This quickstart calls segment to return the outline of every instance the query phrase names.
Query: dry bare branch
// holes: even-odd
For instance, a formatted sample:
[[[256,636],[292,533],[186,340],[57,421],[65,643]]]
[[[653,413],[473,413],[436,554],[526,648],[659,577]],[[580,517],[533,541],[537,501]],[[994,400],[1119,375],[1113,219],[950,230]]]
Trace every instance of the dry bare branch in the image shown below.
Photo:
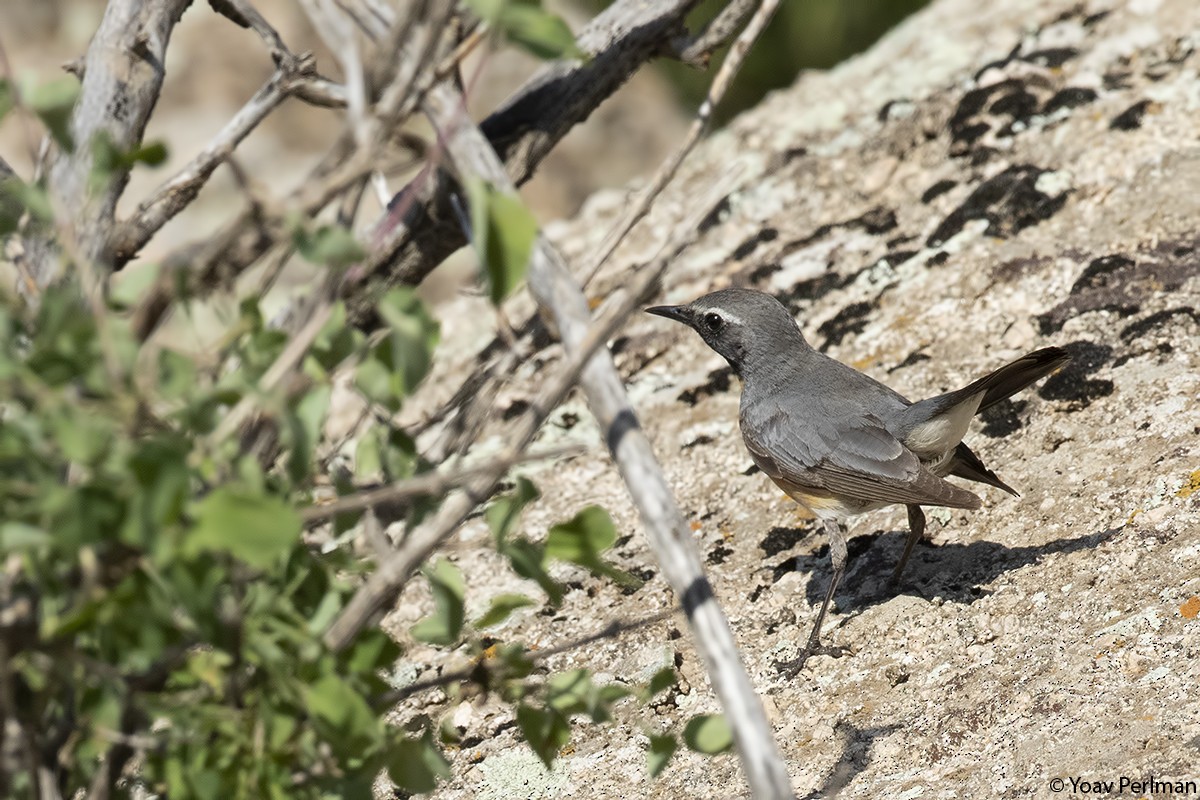
[[[128,169],[118,169],[106,186],[96,190],[88,188],[94,160],[91,144],[97,134],[104,130],[117,150],[130,151],[141,143],[145,128],[162,88],[166,48],[175,25],[192,0],[162,0],[158,3],[135,0],[111,0],[87,51],[80,95],[71,116],[70,131],[76,146],[73,151],[56,153],[48,173],[50,194],[60,217],[71,220],[77,248],[82,257],[106,268],[109,261],[109,243],[117,203],[128,180]],[[59,273],[58,249],[27,242],[31,272],[39,287],[47,286]]]
[[[445,494],[464,485],[470,480],[496,471],[505,472],[513,466],[534,461],[551,460],[580,454],[584,451],[577,446],[503,456],[482,464],[445,471],[431,472],[382,486],[339,497],[331,502],[311,506],[301,511],[301,519],[308,525],[326,520],[339,514],[350,513],[387,504],[403,503],[417,497]]]
[[[665,0],[651,4],[640,0],[617,0],[589,23],[577,38],[577,46],[591,58],[583,62],[556,62],[545,65],[527,83],[479,125],[505,163],[508,174],[518,186],[528,180],[544,158],[571,128],[582,122],[644,64],[671,49],[671,42],[683,32],[686,17],[699,0]],[[454,185],[441,174],[417,178],[396,197],[408,197],[412,207],[403,220],[409,233],[403,237],[387,236],[371,266],[378,281],[385,285],[420,283],[433,268],[466,242],[448,201]],[[374,289],[352,303],[351,318],[362,320],[371,315],[371,300],[380,290]]]
[[[210,143],[174,176],[163,184],[149,197],[141,202],[132,216],[117,227],[112,236],[111,249],[114,270],[124,266],[168,222],[192,203],[216,168],[228,159],[239,143],[291,94],[314,89],[315,64],[311,55],[294,56],[285,51],[276,70],[268,81],[226,124]]]

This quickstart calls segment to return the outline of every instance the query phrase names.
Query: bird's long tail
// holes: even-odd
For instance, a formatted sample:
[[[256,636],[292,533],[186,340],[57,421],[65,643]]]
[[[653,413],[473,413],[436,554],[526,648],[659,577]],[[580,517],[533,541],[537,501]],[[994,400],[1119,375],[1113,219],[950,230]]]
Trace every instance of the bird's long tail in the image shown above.
[[[977,410],[977,414],[1020,391],[1059,368],[1070,360],[1070,355],[1061,347],[1047,347],[1027,354],[977,380],[952,394],[964,397],[974,396],[981,390],[985,392]]]

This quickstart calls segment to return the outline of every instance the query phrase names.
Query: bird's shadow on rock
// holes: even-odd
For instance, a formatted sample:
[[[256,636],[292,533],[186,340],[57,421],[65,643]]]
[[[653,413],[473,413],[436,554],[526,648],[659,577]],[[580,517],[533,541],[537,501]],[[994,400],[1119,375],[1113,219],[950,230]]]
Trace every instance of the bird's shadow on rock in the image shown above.
[[[836,732],[841,735],[843,742],[842,753],[838,761],[830,771],[823,784],[805,796],[802,800],[817,800],[821,798],[834,797],[853,781],[871,762],[874,742],[880,738],[885,738],[901,728],[898,724],[877,727],[861,728],[842,720],[836,727]]]
[[[1118,527],[1076,537],[1058,539],[1037,546],[1011,547],[994,541],[979,540],[964,544],[932,544],[923,541],[917,545],[900,581],[894,585],[890,577],[903,549],[908,530],[871,533],[855,537],[848,543],[849,559],[846,573],[833,600],[838,612],[850,610],[860,612],[873,605],[885,602],[900,594],[908,594],[926,598],[940,597],[947,601],[968,605],[991,592],[983,588],[1004,573],[1038,562],[1047,555],[1093,549],[1118,534],[1124,528]],[[831,574],[828,547],[826,543],[813,555],[797,555],[782,560],[772,568],[773,582],[792,571],[815,573],[815,579],[808,581],[806,594],[809,605],[814,607],[823,601]]]

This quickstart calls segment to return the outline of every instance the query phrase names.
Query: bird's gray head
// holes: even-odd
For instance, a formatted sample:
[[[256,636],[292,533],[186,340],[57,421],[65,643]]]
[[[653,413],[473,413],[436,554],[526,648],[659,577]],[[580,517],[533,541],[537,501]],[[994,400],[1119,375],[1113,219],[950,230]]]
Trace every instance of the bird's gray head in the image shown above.
[[[684,323],[697,331],[711,348],[724,357],[740,376],[747,367],[753,368],[755,364],[772,362],[782,355],[807,346],[788,309],[772,296],[758,291],[740,288],[728,288],[708,294],[686,305],[652,307],[647,312]]]

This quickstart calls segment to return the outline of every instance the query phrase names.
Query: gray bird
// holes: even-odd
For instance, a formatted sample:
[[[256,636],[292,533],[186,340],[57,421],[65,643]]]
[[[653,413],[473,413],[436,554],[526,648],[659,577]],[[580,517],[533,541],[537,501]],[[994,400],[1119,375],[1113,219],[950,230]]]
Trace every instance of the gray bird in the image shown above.
[[[697,331],[711,348],[724,357],[742,381],[739,421],[744,441],[755,464],[785,492],[821,520],[829,538],[833,572],[829,588],[803,653],[794,661],[777,666],[794,675],[814,653],[840,654],[840,650],[820,646],[821,624],[847,565],[846,518],[895,503],[907,507],[910,532],[892,580],[898,580],[916,542],[924,534],[925,520],[921,505],[979,509],[980,497],[943,479],[952,475],[996,487],[1016,496],[1016,492],[985,466],[962,440],[973,417],[1064,365],[1070,356],[1058,346],[1034,351],[955,391],[913,403],[874,379],[811,348],[788,310],[772,296],[748,289],[730,288],[708,294],[687,305],[650,307],[648,312],[684,323]]]

